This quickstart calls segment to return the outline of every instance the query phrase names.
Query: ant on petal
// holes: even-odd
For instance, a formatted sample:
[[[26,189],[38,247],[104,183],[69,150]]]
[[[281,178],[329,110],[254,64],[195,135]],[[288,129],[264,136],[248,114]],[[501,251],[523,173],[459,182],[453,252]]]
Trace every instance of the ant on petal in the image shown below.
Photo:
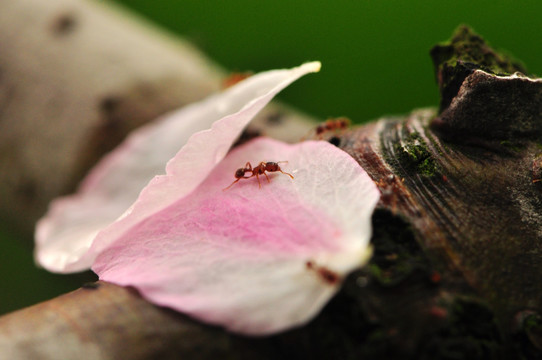
[[[250,162],[246,163],[244,168],[237,169],[234,175],[236,180],[226,188],[223,191],[228,189],[240,180],[243,179],[248,179],[256,176],[260,189],[261,185],[259,177],[260,175],[264,175],[269,183],[270,182],[269,178],[266,172],[277,172],[277,171],[289,176],[291,179],[295,179],[292,175],[283,171],[278,164],[281,163],[285,163],[288,161],[282,161],[278,162],[261,162],[253,168]],[[249,177],[245,174],[249,172],[253,173]]]

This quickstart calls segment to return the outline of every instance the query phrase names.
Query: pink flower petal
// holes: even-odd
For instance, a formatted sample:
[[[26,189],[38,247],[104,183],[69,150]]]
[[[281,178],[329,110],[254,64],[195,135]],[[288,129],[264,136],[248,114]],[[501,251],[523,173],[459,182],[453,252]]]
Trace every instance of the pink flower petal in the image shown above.
[[[325,142],[305,142],[294,146],[268,139],[258,139],[232,151],[191,194],[171,200],[170,194],[185,175],[181,174],[165,177],[151,183],[141,194],[140,203],[163,201],[166,206],[153,206],[160,210],[145,218],[136,216],[124,233],[105,231],[98,235],[98,240],[108,237],[109,246],[96,259],[92,269],[104,280],[121,285],[133,285],[150,301],[188,314],[206,322],[221,325],[232,331],[254,335],[269,334],[303,324],[312,318],[338,290],[342,280],[349,272],[363,264],[370,254],[371,216],[380,194],[367,174],[348,154]],[[278,172],[269,174],[270,183],[261,175],[261,190],[256,178],[242,179],[226,191],[222,191],[234,181],[234,171],[249,161],[254,167],[261,161],[289,161],[280,164],[284,171],[293,174],[294,179]],[[170,165],[179,163],[180,152]],[[135,210],[124,219],[129,219],[135,215]]]
[[[136,199],[142,188],[156,175],[164,173],[165,164],[186,143],[174,161],[167,165],[167,176],[154,178],[153,183],[158,185],[170,176],[183,173],[166,193],[161,192],[156,199],[148,195],[144,203],[136,205],[135,215],[121,222],[113,231],[121,233],[138,221],[167,205],[168,200],[177,199],[190,193],[225,155],[234,141],[255,114],[259,111],[282,89],[303,75],[320,70],[320,63],[312,62],[290,70],[274,70],[255,75],[223,92],[198,103],[174,112],[132,133],[129,138],[95,167],[75,195],[65,197],[54,201],[45,217],[37,223],[35,260],[45,268],[54,272],[72,272],[88,269],[97,254],[107,243],[90,249],[97,232],[112,223],[128,209]]]

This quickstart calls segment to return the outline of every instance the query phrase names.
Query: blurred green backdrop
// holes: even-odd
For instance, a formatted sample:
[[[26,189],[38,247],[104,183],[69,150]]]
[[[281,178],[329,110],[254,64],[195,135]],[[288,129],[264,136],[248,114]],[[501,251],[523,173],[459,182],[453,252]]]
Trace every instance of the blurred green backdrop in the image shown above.
[[[243,0],[221,1],[181,0],[117,0],[172,31],[187,37],[227,69],[257,71],[297,65],[307,60],[320,60],[324,66],[319,74],[309,76],[285,91],[280,98],[318,117],[346,115],[359,123],[386,114],[405,113],[416,107],[438,104],[438,94],[428,50],[436,43],[448,39],[454,29],[461,23],[468,24],[499,48],[504,48],[524,61],[530,70],[542,69],[542,61],[538,49],[538,35],[542,29],[540,17],[542,9],[541,1],[494,1],[458,0],[454,1],[356,0],[283,0],[265,1]]]
[[[438,94],[428,50],[436,43],[448,39],[453,30],[461,23],[469,24],[496,47],[507,51],[523,61],[531,72],[538,73],[542,72],[542,60],[539,41],[542,25],[540,18],[542,2],[536,0],[504,1],[458,0],[454,1],[356,0],[319,1],[315,0],[264,1],[244,0],[221,1],[183,0],[116,0],[121,4],[132,9],[153,22],[192,41],[218,63],[233,71],[255,71],[294,66],[309,60],[319,60],[324,64],[320,74],[308,76],[284,91],[279,98],[320,118],[345,115],[357,122],[367,121],[383,115],[404,113],[418,107],[438,105]],[[75,289],[84,281],[93,279],[90,275],[66,276],[52,275],[34,267],[30,248],[16,239],[16,234],[10,233],[3,227],[0,231],[0,272],[3,276],[0,288],[0,314],[47,299],[64,292]]]

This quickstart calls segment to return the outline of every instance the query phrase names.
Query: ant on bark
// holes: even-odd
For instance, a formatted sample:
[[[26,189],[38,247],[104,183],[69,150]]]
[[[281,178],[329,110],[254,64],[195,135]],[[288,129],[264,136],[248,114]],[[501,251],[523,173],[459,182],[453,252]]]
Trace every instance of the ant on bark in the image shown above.
[[[246,163],[244,168],[237,169],[234,175],[236,180],[226,188],[223,191],[228,189],[240,180],[243,179],[248,179],[256,176],[260,189],[261,185],[259,178],[260,175],[264,175],[269,183],[270,182],[269,178],[266,172],[277,172],[277,171],[289,176],[291,179],[295,179],[292,175],[283,171],[278,164],[281,163],[287,163],[287,161],[281,161],[279,162],[261,162],[253,168],[249,161]],[[245,176],[247,172],[253,173],[249,176]]]
[[[350,121],[349,119],[344,117],[339,117],[341,118],[330,119],[326,120],[323,124],[318,125],[315,130],[316,134],[316,135],[320,136],[324,133],[328,131],[344,130],[345,129],[350,125]]]
[[[332,131],[334,132],[343,131],[348,128],[350,124],[350,120],[345,117],[340,117],[338,118],[331,118],[320,124],[315,128],[307,135],[304,138],[308,137],[312,132],[312,136],[322,140],[324,136],[324,134]]]

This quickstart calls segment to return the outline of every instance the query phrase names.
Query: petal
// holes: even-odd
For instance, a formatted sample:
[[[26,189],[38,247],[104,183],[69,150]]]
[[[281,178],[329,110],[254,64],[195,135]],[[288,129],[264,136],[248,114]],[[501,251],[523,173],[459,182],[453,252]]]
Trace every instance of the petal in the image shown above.
[[[254,335],[269,334],[303,324],[312,318],[338,290],[342,280],[349,272],[363,264],[371,253],[368,244],[371,233],[371,216],[379,197],[379,191],[366,173],[348,154],[325,142],[307,142],[291,145],[268,139],[257,139],[234,150],[221,162],[195,191],[133,226],[129,231],[110,241],[112,245],[100,254],[92,267],[102,280],[126,286],[134,286],[151,302],[183,312],[209,323],[221,325],[232,331]],[[224,191],[234,179],[233,173],[248,161],[255,165],[262,161],[283,161],[289,162],[280,164],[284,171],[293,174],[294,179],[278,172],[269,174],[269,182],[260,175],[261,189],[257,178],[243,179]],[[142,197],[162,191],[166,197],[170,187],[151,183],[152,192],[144,191]],[[164,179],[165,183],[177,183],[174,176]]]
[[[259,111],[282,89],[303,75],[320,69],[320,62],[313,62],[288,70],[273,70],[255,75],[221,93],[172,113],[134,132],[113,152],[107,156],[93,169],[76,194],[56,200],[52,203],[48,212],[37,224],[35,258],[40,265],[53,272],[72,272],[88,269],[100,248],[90,249],[97,232],[112,223],[132,205],[145,185],[156,175],[164,173],[165,164],[184,145],[177,158],[166,166],[168,175],[184,173],[184,177],[175,183],[170,195],[158,199],[149,199],[138,207],[136,219],[143,218],[165,205],[170,197],[176,199],[191,192],[226,154],[232,144],[255,114]],[[152,181],[157,184],[165,179],[158,177]],[[123,232],[121,226],[116,231]]]

